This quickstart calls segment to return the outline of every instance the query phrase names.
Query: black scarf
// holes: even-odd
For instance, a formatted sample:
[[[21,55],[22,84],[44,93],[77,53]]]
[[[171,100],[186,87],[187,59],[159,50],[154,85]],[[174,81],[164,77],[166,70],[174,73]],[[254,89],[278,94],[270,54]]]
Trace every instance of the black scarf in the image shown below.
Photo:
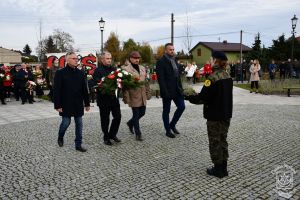
[[[140,73],[139,66],[140,65],[131,63],[131,65],[132,65],[134,69],[138,71],[138,73]]]

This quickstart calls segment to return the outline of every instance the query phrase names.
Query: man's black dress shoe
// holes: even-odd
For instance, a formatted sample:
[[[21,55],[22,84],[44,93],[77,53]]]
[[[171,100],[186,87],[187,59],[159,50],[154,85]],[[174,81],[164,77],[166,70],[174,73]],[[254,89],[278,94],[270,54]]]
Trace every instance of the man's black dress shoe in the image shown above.
[[[109,140],[104,140],[104,144],[107,145],[112,145],[111,141]]]
[[[115,137],[111,139],[118,143],[122,141],[116,137]]]
[[[58,143],[59,147],[62,147],[64,144],[64,140],[62,139],[58,139]]]
[[[77,149],[75,150],[82,152],[86,152],[88,150],[82,147],[83,146],[79,146],[75,148]]]
[[[143,141],[142,137],[140,136],[142,135],[136,135],[136,140],[139,141]]]
[[[170,129],[172,130],[174,134],[180,134],[180,133],[175,127]]]
[[[128,126],[131,133],[134,134],[133,130],[133,126],[128,120],[127,125]]]
[[[170,138],[175,138],[175,135],[170,132],[168,132],[167,131],[166,136]]]

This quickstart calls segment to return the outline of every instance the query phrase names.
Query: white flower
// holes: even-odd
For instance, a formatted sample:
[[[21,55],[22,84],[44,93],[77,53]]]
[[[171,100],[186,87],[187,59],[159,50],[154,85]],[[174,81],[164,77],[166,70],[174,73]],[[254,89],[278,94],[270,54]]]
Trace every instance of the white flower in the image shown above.
[[[126,75],[128,75],[130,74],[126,71],[122,72]]]
[[[36,83],[32,81],[29,81],[29,84],[35,86],[36,86]]]
[[[0,74],[0,77],[4,77],[4,74]]]
[[[90,80],[92,79],[92,75],[87,75],[87,79]]]
[[[123,74],[119,72],[118,75],[118,77],[122,78],[123,76]]]
[[[90,70],[91,68],[92,67],[86,66],[86,70]]]
[[[100,80],[103,81],[105,80],[105,77],[104,77]]]
[[[118,77],[117,82],[121,82],[123,80],[119,78]]]

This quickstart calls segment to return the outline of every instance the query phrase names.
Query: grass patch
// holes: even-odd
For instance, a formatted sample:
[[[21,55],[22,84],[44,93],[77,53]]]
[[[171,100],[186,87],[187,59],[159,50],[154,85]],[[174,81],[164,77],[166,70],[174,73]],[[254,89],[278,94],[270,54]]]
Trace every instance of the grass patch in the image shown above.
[[[267,80],[263,80],[259,81],[259,87],[258,92],[263,94],[270,95],[274,94],[285,95],[287,94],[287,89],[282,89],[285,87],[300,87],[300,80],[298,79],[287,79],[282,81],[278,80],[273,81]],[[234,84],[234,86],[244,89],[251,91],[251,85],[249,84]],[[292,90],[291,94],[300,94],[300,89],[296,90]]]
[[[43,97],[42,95],[40,99],[51,101],[50,97],[47,95],[43,95]],[[37,96],[34,98],[39,98]]]

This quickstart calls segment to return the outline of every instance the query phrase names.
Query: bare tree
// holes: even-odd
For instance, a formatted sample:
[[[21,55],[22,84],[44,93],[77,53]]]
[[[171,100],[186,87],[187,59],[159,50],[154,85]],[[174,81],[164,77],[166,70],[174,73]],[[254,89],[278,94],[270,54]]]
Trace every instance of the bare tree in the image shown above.
[[[59,29],[54,29],[54,32],[52,36],[54,43],[57,48],[60,52],[74,51],[74,46],[73,48],[74,41],[73,37],[70,34],[63,31]]]

